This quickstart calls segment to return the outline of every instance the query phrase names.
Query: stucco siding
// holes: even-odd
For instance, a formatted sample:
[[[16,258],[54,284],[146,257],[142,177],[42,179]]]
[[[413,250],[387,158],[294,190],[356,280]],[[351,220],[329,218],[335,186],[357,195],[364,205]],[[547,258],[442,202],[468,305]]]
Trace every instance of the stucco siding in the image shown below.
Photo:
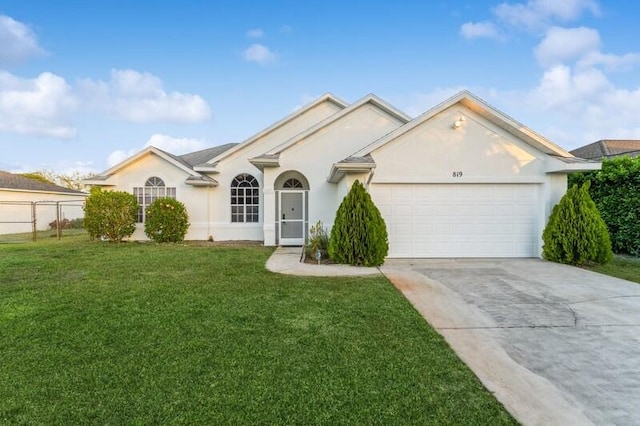
[[[543,178],[545,167],[544,155],[511,134],[492,124],[468,109],[458,105],[446,110],[401,136],[376,150],[371,154],[377,165],[373,182],[386,183],[405,182],[422,183],[473,182],[480,183],[503,182],[540,182]],[[466,118],[461,127],[454,129],[452,125],[459,116]]]

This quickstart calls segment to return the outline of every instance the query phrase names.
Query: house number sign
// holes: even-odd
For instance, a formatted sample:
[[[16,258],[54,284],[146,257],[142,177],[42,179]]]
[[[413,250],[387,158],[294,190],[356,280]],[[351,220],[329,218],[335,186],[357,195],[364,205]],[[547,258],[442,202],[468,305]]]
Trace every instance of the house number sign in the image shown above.
[[[452,177],[457,178],[459,178],[463,176],[463,172],[461,171],[453,171],[452,173]]]

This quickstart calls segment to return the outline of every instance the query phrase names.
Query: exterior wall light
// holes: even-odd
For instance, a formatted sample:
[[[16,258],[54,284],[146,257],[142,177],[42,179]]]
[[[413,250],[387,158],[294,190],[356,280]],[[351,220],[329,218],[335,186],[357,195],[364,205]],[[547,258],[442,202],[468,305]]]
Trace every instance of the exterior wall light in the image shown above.
[[[460,128],[465,120],[466,119],[462,116],[459,116],[454,122],[452,126],[453,129],[457,129]]]

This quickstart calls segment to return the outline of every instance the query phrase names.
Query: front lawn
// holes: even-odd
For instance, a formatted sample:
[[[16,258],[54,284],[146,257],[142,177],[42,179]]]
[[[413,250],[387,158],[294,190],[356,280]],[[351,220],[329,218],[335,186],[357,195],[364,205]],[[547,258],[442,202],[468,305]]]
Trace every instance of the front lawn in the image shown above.
[[[263,267],[272,249],[261,247],[211,247],[191,245],[113,244],[86,241],[86,236],[16,245],[0,245],[0,424],[470,424],[515,424],[514,420],[389,282],[381,277],[355,278],[301,278],[268,273]]]
[[[623,279],[640,283],[640,258],[617,255],[615,255],[613,259],[609,264],[603,265],[596,265],[588,267],[590,270]]]

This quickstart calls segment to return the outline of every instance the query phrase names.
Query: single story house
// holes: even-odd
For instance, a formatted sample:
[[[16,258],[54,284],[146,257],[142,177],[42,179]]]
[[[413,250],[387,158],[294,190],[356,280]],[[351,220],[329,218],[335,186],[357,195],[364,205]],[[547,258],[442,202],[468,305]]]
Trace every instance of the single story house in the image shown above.
[[[621,140],[603,139],[583,146],[570,151],[571,154],[577,157],[589,160],[600,161],[606,159],[624,156],[636,157],[640,156],[640,140]]]
[[[49,224],[57,219],[59,213],[61,219],[75,219],[84,217],[83,205],[86,198],[89,194],[49,183],[6,172],[0,170],[0,234],[26,233],[32,231],[34,220],[37,230],[44,230],[49,229]]]
[[[198,240],[257,240],[268,246],[304,244],[310,226],[321,220],[328,229],[332,226],[337,208],[356,179],[364,183],[385,219],[389,231],[390,257],[535,257],[541,254],[541,235],[551,210],[567,190],[567,173],[600,168],[600,163],[581,160],[488,104],[468,91],[463,91],[413,119],[375,95],[368,95],[350,104],[330,94],[324,95],[239,144],[228,144],[184,155],[176,156],[154,147],[148,147],[84,183],[134,193],[141,205],[138,217],[140,225],[145,221],[145,209],[156,197],[171,196],[184,203],[189,212],[191,225],[186,238]],[[144,240],[143,226],[138,227],[132,238]]]

